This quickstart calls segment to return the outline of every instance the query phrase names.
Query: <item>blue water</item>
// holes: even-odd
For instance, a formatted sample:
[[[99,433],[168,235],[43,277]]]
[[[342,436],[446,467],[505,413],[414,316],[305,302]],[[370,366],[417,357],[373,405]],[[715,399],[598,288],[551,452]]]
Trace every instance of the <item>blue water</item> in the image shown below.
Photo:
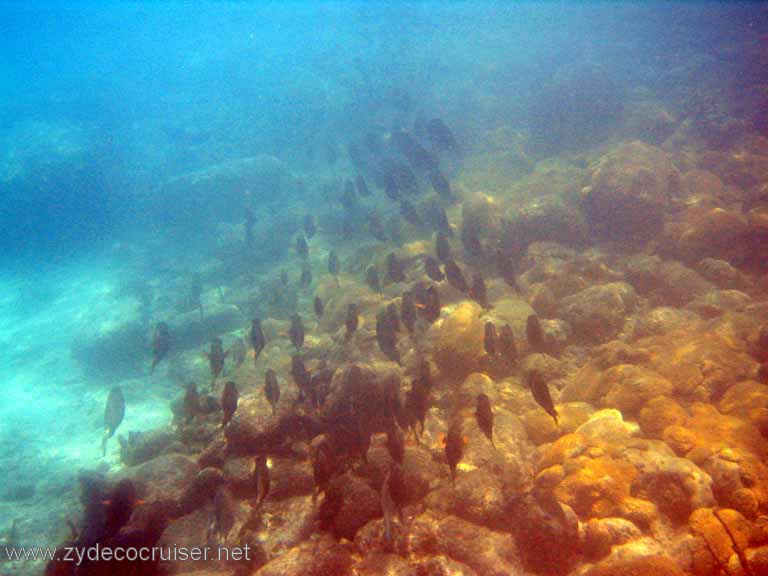
[[[341,208],[329,200],[329,191],[355,172],[346,147],[369,133],[382,134],[422,118],[441,117],[465,145],[465,161],[493,150],[492,135],[520,133],[537,159],[600,145],[610,139],[618,95],[648,94],[683,115],[690,110],[693,90],[710,90],[756,124],[766,120],[738,86],[761,72],[754,67],[765,47],[768,13],[762,4],[691,3],[333,2],[188,2],[1,2],[0,7],[0,382],[0,531],[17,517],[22,540],[47,545],[66,537],[65,518],[78,508],[75,475],[82,468],[113,470],[121,466],[116,438],[103,459],[99,450],[104,402],[111,385],[121,384],[129,406],[120,433],[168,425],[171,418],[169,403],[189,375],[202,379],[207,368],[200,354],[208,337],[240,335],[254,309],[264,311],[263,299],[241,295],[250,280],[272,278],[292,262],[292,243],[305,212],[312,212],[331,230]],[[237,307],[243,325],[223,319],[182,343],[153,376],[149,375],[151,327],[159,320],[197,312],[182,299],[195,274],[202,278],[204,307],[222,314]],[[546,90],[554,84],[569,90],[588,77],[589,88],[570,113],[583,121],[572,134],[553,133],[550,113],[564,93]],[[242,249],[244,206],[250,200],[255,208],[256,250],[244,257]],[[392,210],[379,190],[371,202],[388,215]],[[140,294],[149,288],[150,304],[143,305]]]

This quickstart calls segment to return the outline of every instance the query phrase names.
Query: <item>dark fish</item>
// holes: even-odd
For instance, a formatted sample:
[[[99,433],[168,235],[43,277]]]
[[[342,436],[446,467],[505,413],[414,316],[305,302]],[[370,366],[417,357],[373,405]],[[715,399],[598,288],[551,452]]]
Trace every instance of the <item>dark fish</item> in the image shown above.
[[[312,274],[311,267],[307,261],[302,262],[302,267],[300,279],[299,284],[302,289],[308,289],[312,282]]]
[[[508,285],[515,290],[519,292],[519,287],[516,278],[516,272],[513,260],[500,249],[498,249],[496,257],[496,264],[497,272]]]
[[[213,512],[208,531],[209,535],[215,537],[218,542],[226,544],[230,533],[234,525],[235,519],[235,507],[232,498],[227,489],[223,487],[219,487],[215,494],[213,504]]]
[[[322,317],[324,312],[324,305],[322,300],[319,296],[315,296],[314,303],[314,310],[316,315],[318,319]]]
[[[389,303],[385,309],[386,321],[389,327],[395,332],[400,332],[400,320],[396,305],[393,303]]]
[[[428,151],[408,132],[404,130],[397,130],[392,135],[392,139],[396,147],[402,156],[406,158],[413,167],[420,170],[428,170],[433,169],[436,165],[436,161]]]
[[[417,316],[417,312],[412,293],[409,290],[402,293],[401,306],[401,310],[400,315],[403,322],[409,332],[413,333]]]
[[[439,318],[441,310],[441,305],[438,291],[436,286],[432,285],[425,287],[422,285],[416,285],[413,291],[415,304],[421,316],[426,319],[429,323],[433,323]]]
[[[433,281],[438,282],[443,281],[445,277],[441,269],[437,260],[433,257],[426,254],[424,263],[426,275]]]
[[[151,375],[157,365],[166,355],[169,349],[170,341],[169,330],[167,324],[164,322],[159,322],[155,328],[152,347],[153,351],[153,360],[150,371]]]
[[[313,403],[311,384],[311,375],[300,356],[295,355],[292,357],[291,368],[291,374],[300,392],[299,396],[300,400],[309,400]]]
[[[390,253],[387,258],[386,263],[388,275],[389,279],[393,282],[403,282],[405,279],[405,273],[404,266],[394,253]]]
[[[252,321],[250,333],[250,342],[254,352],[254,362],[257,362],[259,356],[267,342],[262,327],[260,318],[254,318]]]
[[[380,502],[382,509],[384,521],[384,538],[388,543],[392,543],[392,528],[393,518],[397,515],[401,524],[404,524],[403,509],[407,501],[407,494],[403,471],[399,464],[393,463],[388,472],[382,485],[380,497]]]
[[[338,256],[335,251],[330,251],[328,259],[328,272],[336,278],[338,284],[338,276],[340,272],[340,262]]]
[[[436,166],[430,172],[430,181],[433,188],[437,194],[446,199],[450,199],[452,197],[450,183]]]
[[[225,384],[221,397],[221,404],[223,412],[223,417],[222,426],[226,426],[231,420],[238,406],[239,393],[235,383],[231,381],[225,382]]]
[[[482,276],[479,272],[473,273],[473,281],[469,293],[471,298],[473,299],[484,308],[489,308],[487,298],[487,292],[485,283]]]
[[[450,260],[445,263],[445,273],[449,284],[458,290],[464,293],[468,292],[468,287],[466,281],[462,272],[454,260]]]
[[[330,392],[330,388],[335,370],[325,367],[315,371],[315,372],[312,376],[310,385],[316,401],[317,406],[322,406]]]
[[[531,349],[536,352],[541,352],[545,349],[544,342],[544,338],[542,328],[538,316],[533,314],[527,318],[526,325],[526,334],[528,343]]]
[[[397,180],[390,174],[385,175],[385,183],[384,187],[385,193],[391,200],[396,201],[400,198],[400,189]]]
[[[280,389],[276,373],[271,368],[266,371],[264,392],[267,399],[272,408],[273,415],[276,415],[276,410],[280,397]]]
[[[465,224],[462,227],[461,238],[463,246],[468,253],[474,256],[482,256],[483,252],[482,244],[481,244],[478,232],[475,226]]]
[[[368,286],[375,292],[381,294],[381,288],[379,276],[377,268],[374,266],[370,266],[366,271],[365,281]]]
[[[400,203],[400,210],[401,214],[406,221],[416,227],[421,227],[423,223],[415,208],[411,202],[406,199],[402,199]]]
[[[543,377],[537,370],[531,370],[528,375],[528,384],[533,396],[535,400],[554,420],[556,425],[558,425],[558,414],[554,406],[549,390],[548,386]]]
[[[436,201],[432,201],[427,208],[427,215],[434,228],[452,238],[454,235],[453,229],[450,224],[445,210],[441,204]]]
[[[357,192],[361,197],[366,197],[370,196],[370,191],[363,176],[358,174],[355,181]]]
[[[228,352],[223,351],[223,344],[221,338],[215,338],[211,340],[209,353],[207,355],[209,363],[209,366],[212,378],[212,384],[214,383],[223,370],[226,357],[228,356]]]
[[[247,353],[245,345],[241,338],[237,338],[233,343],[230,351],[231,357],[237,369],[244,363],[245,359]]]
[[[300,234],[296,239],[296,250],[299,256],[303,259],[307,259],[309,255],[309,249],[308,245],[304,236]]]
[[[125,400],[121,388],[115,385],[110,391],[106,400],[104,416],[104,433],[102,439],[102,451],[103,457],[106,453],[106,448],[107,442],[114,434],[122,422],[125,414]]]
[[[307,238],[312,239],[316,232],[316,225],[313,216],[310,214],[306,214],[303,225],[305,234]]]
[[[280,274],[280,280],[281,284],[285,287],[288,286],[289,281],[288,279],[288,275],[287,270],[283,269]]]
[[[489,397],[485,394],[482,393],[477,395],[475,416],[479,427],[495,447],[492,436],[493,430],[493,424],[494,418]]]
[[[494,356],[497,351],[496,343],[497,339],[497,334],[495,326],[492,321],[488,321],[485,325],[484,340],[484,346],[486,353],[490,356]]]
[[[359,316],[358,307],[356,303],[351,303],[348,305],[345,323],[348,337],[356,331],[358,327]]]
[[[418,194],[418,181],[412,170],[404,164],[396,161],[391,167],[392,173],[397,182],[398,188],[403,192],[413,195]]]
[[[441,119],[436,118],[429,121],[426,128],[430,141],[435,149],[441,151],[458,151],[458,144],[452,132]]]
[[[394,462],[402,465],[404,457],[405,443],[404,436],[402,431],[395,421],[390,421],[387,430],[387,441],[386,445],[390,455]]]
[[[501,329],[498,341],[499,345],[498,347],[501,354],[510,364],[516,364],[518,358],[518,354],[513,331],[509,325],[504,325]]]
[[[336,458],[333,449],[329,440],[325,439],[317,445],[314,451],[313,464],[313,475],[316,491],[313,500],[316,499],[317,493],[326,491],[330,481],[336,469]]]
[[[266,455],[263,454],[256,457],[254,461],[254,466],[251,477],[252,479],[252,484],[256,491],[256,505],[259,506],[268,497],[270,489],[270,476],[269,467]]]
[[[191,422],[200,411],[200,400],[196,385],[194,382],[189,382],[186,387],[182,403],[182,412],[185,423]]]
[[[291,325],[289,331],[290,340],[295,347],[298,352],[303,345],[305,333],[303,323],[301,318],[298,314],[294,314],[291,319]]]
[[[397,339],[396,330],[392,323],[391,316],[386,309],[380,312],[377,316],[376,329],[376,336],[379,347],[384,355],[391,360],[399,363],[401,358],[397,349]]]
[[[465,448],[465,440],[462,433],[462,428],[461,421],[457,418],[452,423],[444,440],[446,459],[450,469],[452,483],[455,487],[456,467],[463,457]]]
[[[427,383],[421,378],[417,378],[411,381],[411,388],[406,395],[404,408],[408,418],[412,423],[411,425],[417,437],[424,432],[426,418],[430,404],[430,399],[429,397],[430,389]],[[420,427],[420,433],[416,428],[415,423],[419,423]]]
[[[438,232],[436,235],[436,253],[437,257],[441,262],[446,263],[452,260],[452,252],[450,242],[448,236],[442,232]]]
[[[369,230],[372,236],[378,240],[382,242],[387,241],[387,237],[386,233],[385,228],[377,211],[371,211],[368,215],[368,224]]]
[[[129,520],[132,514],[138,499],[135,486],[130,479],[122,479],[116,484],[108,498],[105,502],[104,515],[104,532],[103,539],[110,538],[118,533],[121,529]]]

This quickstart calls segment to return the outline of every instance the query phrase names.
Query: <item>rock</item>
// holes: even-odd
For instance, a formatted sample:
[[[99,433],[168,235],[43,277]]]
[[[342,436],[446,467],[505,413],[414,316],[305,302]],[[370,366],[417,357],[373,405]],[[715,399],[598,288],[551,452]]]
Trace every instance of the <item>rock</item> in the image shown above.
[[[676,261],[663,261],[657,256],[640,255],[628,259],[625,266],[628,280],[640,294],[649,296],[655,305],[681,306],[703,295],[712,290],[713,286],[693,270]]]
[[[336,537],[353,540],[356,532],[370,520],[382,515],[379,494],[360,478],[348,474],[336,477],[332,480],[329,486],[320,512],[321,520],[325,525],[329,526]]]
[[[493,309],[488,314],[490,320],[499,328],[505,324],[509,324],[518,342],[525,338],[526,330],[526,322],[528,317],[536,312],[524,299],[507,297],[496,302]]]
[[[703,538],[712,554],[716,556],[720,565],[728,565],[731,557],[737,553],[737,547],[743,553],[749,546],[753,531],[749,522],[740,514],[734,510],[720,509],[716,511],[709,508],[700,508],[691,514],[689,521],[691,531]]]
[[[662,334],[681,328],[689,327],[699,321],[699,316],[694,312],[690,310],[683,310],[675,307],[661,306],[652,309],[637,318],[634,327],[634,334],[635,338],[640,338]]]
[[[620,516],[629,520],[635,525],[644,530],[648,530],[659,519],[658,509],[656,505],[651,501],[633,497],[627,497],[621,503],[617,511]]]
[[[752,300],[748,294],[737,290],[713,290],[687,304],[686,308],[693,311],[700,316],[704,318],[712,318],[720,316],[728,312],[740,312],[744,310],[751,304]]]
[[[500,479],[489,469],[475,469],[467,472],[458,473],[455,488],[449,483],[445,483],[427,497],[426,503],[429,508],[441,511],[456,516],[465,520],[497,530],[504,530],[508,525],[507,510]]]
[[[707,280],[711,282],[720,289],[743,289],[747,284],[747,280],[741,272],[726,261],[708,257],[701,260],[697,266],[697,271]]]
[[[686,412],[674,399],[664,396],[657,396],[646,402],[640,411],[639,416],[639,424],[644,434],[649,437],[660,438],[663,432],[667,427],[675,425],[682,426],[687,416]]]
[[[748,518],[752,519],[756,517],[759,509],[766,504],[766,500],[768,488],[768,468],[755,455],[732,450],[722,450],[711,455],[703,461],[702,466],[710,475],[713,481],[713,493],[721,505],[735,509]]]
[[[335,576],[351,576],[353,563],[351,546],[336,542],[331,535],[314,535],[311,539],[290,549],[267,563],[254,572],[254,576],[325,576],[331,574]]]
[[[354,567],[355,573],[361,576],[387,576],[396,574],[406,576],[418,576],[419,572],[418,567],[414,566],[412,562],[398,555],[379,552],[374,552],[367,555],[360,561],[356,563]]]
[[[151,361],[147,356],[147,332],[141,322],[134,319],[139,316],[137,312],[133,318],[120,318],[105,322],[101,320],[89,325],[89,329],[75,336],[71,345],[71,355],[89,376],[88,381],[102,381],[106,380],[117,381],[141,375]]]
[[[592,414],[587,421],[578,427],[575,432],[587,438],[609,442],[619,442],[627,439],[639,432],[637,425],[632,423],[628,423],[623,420],[621,412],[614,409],[604,409]]]
[[[452,378],[461,379],[473,371],[484,352],[484,322],[479,319],[482,311],[480,306],[473,302],[463,301],[452,310],[448,311],[446,316],[432,325],[427,333],[427,337],[431,344],[435,361],[442,375]]]
[[[621,145],[601,158],[593,171],[590,185],[584,191],[587,218],[593,232],[602,237],[634,243],[638,247],[661,231],[672,194],[676,191],[676,185],[679,176],[670,159],[661,149],[636,141]]]
[[[475,576],[478,574],[467,565],[440,554],[439,556],[429,557],[419,561],[417,565],[418,573],[423,576]]]
[[[580,247],[587,243],[589,229],[585,218],[578,208],[570,204],[562,197],[549,195],[544,197],[536,197],[512,208],[508,213],[502,231],[502,243],[513,255],[522,253],[532,243],[539,241],[553,241],[566,246]]]
[[[613,545],[620,545],[640,537],[641,533],[637,526],[625,518],[613,517],[611,518],[590,519],[586,524],[584,531],[584,551],[587,556],[593,559],[603,558],[609,554]]]
[[[663,242],[664,252],[689,264],[695,264],[706,258],[714,258],[734,263],[745,263],[751,256],[744,253],[753,248],[749,235],[749,225],[747,217],[738,212],[719,208],[703,209],[694,206],[682,214],[679,222],[667,228]]]
[[[567,297],[562,300],[558,309],[558,315],[568,321],[573,328],[575,337],[587,342],[604,342],[615,337],[622,328],[626,317],[633,312],[636,302],[636,295],[634,289],[628,284],[619,282],[593,286],[573,295]]]
[[[252,547],[259,547],[263,552],[266,558],[270,560],[277,557],[310,538],[316,529],[317,519],[317,508],[311,496],[301,496],[293,498],[282,499],[278,501],[274,500],[270,496],[261,506],[258,510],[252,510],[252,529],[245,529],[243,536],[244,542],[251,543]],[[265,519],[271,529],[263,530]]]
[[[651,441],[647,444],[647,449],[629,448],[624,451],[623,456],[636,467],[639,473],[632,485],[632,495],[652,501],[658,506],[659,510],[677,524],[685,522],[694,509],[712,505],[714,498],[712,492],[712,480],[710,476],[689,460],[674,456],[671,450],[662,443]]]
[[[685,576],[685,574],[671,559],[660,556],[648,557],[621,560],[610,560],[597,565],[586,572],[584,576]]]
[[[217,303],[205,308],[202,322],[198,310],[193,310],[169,319],[168,323],[172,346],[175,352],[199,347],[207,344],[210,339],[211,334],[224,334],[241,328],[249,321],[235,305]]]
[[[172,431],[166,428],[158,428],[158,429],[143,431],[130,431],[127,438],[121,435],[118,438],[120,442],[120,451],[121,461],[128,466],[134,466],[150,460],[158,456],[163,452],[175,441],[175,437]]]
[[[119,476],[129,478],[144,488],[140,493],[140,497],[148,501],[178,501],[188,486],[193,482],[199,471],[197,464],[189,457],[177,454],[169,454],[160,456],[138,466],[129,468],[123,471]]]

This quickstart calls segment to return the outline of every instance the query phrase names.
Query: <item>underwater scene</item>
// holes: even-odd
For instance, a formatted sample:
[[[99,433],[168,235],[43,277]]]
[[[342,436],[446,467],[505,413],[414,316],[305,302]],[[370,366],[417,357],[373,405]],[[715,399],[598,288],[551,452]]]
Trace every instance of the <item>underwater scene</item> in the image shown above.
[[[754,2],[352,2],[49,2],[0,1],[0,576],[65,575],[314,576],[768,576],[768,4]]]

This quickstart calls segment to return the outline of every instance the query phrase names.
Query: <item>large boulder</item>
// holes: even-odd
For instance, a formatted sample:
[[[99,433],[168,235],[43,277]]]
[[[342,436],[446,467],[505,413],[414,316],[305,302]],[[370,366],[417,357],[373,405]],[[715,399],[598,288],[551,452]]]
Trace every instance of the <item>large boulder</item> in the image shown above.
[[[591,183],[583,191],[587,216],[592,231],[599,236],[640,246],[663,230],[665,214],[670,204],[670,198],[676,192],[679,176],[668,155],[660,149],[634,140],[620,146],[600,159],[592,175]]]
[[[577,338],[589,342],[604,342],[613,338],[620,332],[626,319],[634,310],[637,299],[635,292],[631,285],[619,282],[593,286],[567,297],[562,300],[558,309],[558,315],[570,323]]]

